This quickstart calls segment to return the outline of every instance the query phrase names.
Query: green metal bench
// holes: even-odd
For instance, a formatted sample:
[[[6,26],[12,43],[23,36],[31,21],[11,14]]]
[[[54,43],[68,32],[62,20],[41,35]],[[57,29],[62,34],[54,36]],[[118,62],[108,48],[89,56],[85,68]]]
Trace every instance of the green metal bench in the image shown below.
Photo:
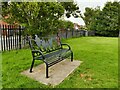
[[[73,53],[69,45],[67,44],[62,44],[59,37],[57,36],[58,37],[54,37],[48,38],[50,37],[44,37],[40,38],[36,35],[35,34],[35,39],[30,39],[29,37],[29,44],[32,52],[33,60],[31,65],[30,72],[32,72],[32,70],[34,63],[35,60],[42,60],[46,65],[46,78],[50,77],[48,75],[48,68],[53,65],[65,59],[66,58],[71,57],[71,61],[73,61]]]

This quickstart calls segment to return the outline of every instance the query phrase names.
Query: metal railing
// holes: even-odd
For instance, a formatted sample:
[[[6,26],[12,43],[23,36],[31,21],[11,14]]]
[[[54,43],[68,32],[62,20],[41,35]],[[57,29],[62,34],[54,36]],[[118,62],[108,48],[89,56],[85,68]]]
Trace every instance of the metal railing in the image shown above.
[[[0,49],[1,51],[5,51],[15,49],[20,49],[26,44],[26,40],[25,39],[23,35],[22,37],[22,32],[23,30],[21,26],[17,26],[17,27],[13,25],[0,25]]]

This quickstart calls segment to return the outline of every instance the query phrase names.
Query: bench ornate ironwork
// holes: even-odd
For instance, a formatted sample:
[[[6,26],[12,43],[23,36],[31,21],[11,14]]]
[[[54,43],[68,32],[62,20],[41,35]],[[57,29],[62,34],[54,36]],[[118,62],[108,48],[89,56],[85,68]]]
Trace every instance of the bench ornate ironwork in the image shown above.
[[[44,37],[40,38],[36,35],[35,34],[35,39],[33,39],[29,38],[29,44],[31,49],[33,60],[31,65],[30,72],[32,72],[32,70],[34,63],[35,60],[42,60],[46,65],[46,78],[50,77],[48,75],[48,68],[53,65],[69,57],[71,57],[71,61],[73,61],[73,53],[70,46],[67,44],[65,44],[61,43],[59,36],[55,37]]]

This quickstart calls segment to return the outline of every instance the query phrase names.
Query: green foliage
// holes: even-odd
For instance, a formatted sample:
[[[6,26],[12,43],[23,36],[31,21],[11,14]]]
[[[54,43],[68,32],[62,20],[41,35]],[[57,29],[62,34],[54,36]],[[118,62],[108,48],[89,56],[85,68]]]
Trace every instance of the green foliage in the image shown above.
[[[68,28],[71,29],[73,28],[74,24],[70,21],[60,20],[59,23],[60,21],[59,28],[68,29]]]
[[[118,36],[119,29],[118,24],[118,7],[120,4],[120,3],[116,2],[110,3],[112,2],[107,2],[105,6],[102,10],[103,11],[99,12],[99,15],[95,17],[94,22],[91,26],[91,30],[95,25],[96,27],[96,29],[94,30],[96,30],[98,34],[106,36]]]
[[[29,32],[31,34],[39,33],[41,32],[49,34],[51,33],[51,30],[55,29],[54,24],[55,24],[58,19],[64,14],[64,9],[59,3],[53,2],[12,2],[7,9],[10,12],[6,13],[9,14],[9,18],[6,20],[10,20],[8,22],[14,23],[14,22],[24,25],[27,29],[27,33]],[[53,26],[54,28],[52,28]],[[3,9],[4,11],[4,8]]]
[[[87,27],[86,26],[82,26],[81,24],[80,29],[81,30],[87,30]]]
[[[92,23],[94,16],[97,16],[100,10],[100,7],[95,8],[95,9],[87,7],[85,9],[84,17],[81,13],[80,15],[81,17],[84,21],[87,29],[89,30],[91,28],[89,28],[91,23]]]
[[[85,24],[89,30],[89,26],[92,21],[93,18],[97,13],[98,12],[100,11],[100,8],[98,7],[94,9],[92,8],[87,7],[86,6],[84,15],[83,17],[80,13],[82,19],[84,20]]]
[[[67,2],[62,3],[58,2],[11,2],[9,6],[8,3],[4,2],[3,3],[2,13],[3,11],[2,15],[3,17],[6,16],[10,17],[8,18],[3,20],[5,20],[10,23],[12,24],[13,23],[17,23],[22,25],[26,27],[27,28],[26,33],[29,34],[36,34],[36,33],[38,34],[42,32],[42,35],[46,35],[55,33],[59,28],[60,19],[64,14],[65,10],[66,12],[70,12],[72,15],[72,12],[76,13],[75,12],[77,8],[76,4],[72,3],[74,2],[67,3]],[[70,7],[69,9],[66,7]]]
[[[79,17],[79,12],[80,14],[79,7],[77,6],[78,5],[74,3],[73,0],[70,2],[61,2],[61,4],[65,9],[65,14],[67,18],[71,17],[72,16],[76,18]]]
[[[66,21],[66,28],[73,29],[74,25],[71,21]]]
[[[120,3],[115,1],[116,2],[111,3],[113,2],[107,2],[101,11],[99,8],[95,9],[92,9],[90,8],[87,10],[86,11],[84,14],[84,16],[85,16],[83,20],[84,20],[86,25],[89,30],[95,30],[97,35],[108,36],[118,36],[119,30],[120,26],[119,28],[118,21],[118,15],[119,17],[118,11],[119,9],[118,8],[120,4]]]

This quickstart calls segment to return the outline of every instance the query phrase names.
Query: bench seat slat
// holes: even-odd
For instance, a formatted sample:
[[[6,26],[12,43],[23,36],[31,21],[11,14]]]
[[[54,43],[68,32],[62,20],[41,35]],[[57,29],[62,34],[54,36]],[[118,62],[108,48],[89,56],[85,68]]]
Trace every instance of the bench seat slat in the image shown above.
[[[66,49],[62,49],[55,51],[47,54],[43,56],[47,59],[45,59],[48,64],[56,61],[59,57],[60,56],[64,53],[64,54],[68,52],[70,50]],[[40,57],[36,57],[35,59],[42,60],[43,59],[41,55]]]

